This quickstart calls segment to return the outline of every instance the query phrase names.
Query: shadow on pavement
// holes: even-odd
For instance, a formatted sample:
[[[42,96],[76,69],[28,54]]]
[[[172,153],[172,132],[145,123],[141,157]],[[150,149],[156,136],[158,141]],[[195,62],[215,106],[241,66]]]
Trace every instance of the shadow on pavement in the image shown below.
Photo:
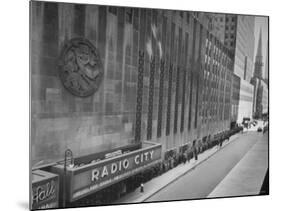
[[[269,195],[269,171],[267,168],[267,172],[264,179],[260,192],[260,195]]]

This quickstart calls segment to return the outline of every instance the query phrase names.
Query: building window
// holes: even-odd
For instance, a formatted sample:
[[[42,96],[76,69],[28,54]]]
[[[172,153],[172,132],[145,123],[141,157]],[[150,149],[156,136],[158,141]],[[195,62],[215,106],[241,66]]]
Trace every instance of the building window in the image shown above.
[[[186,17],[187,22],[189,25],[189,23],[190,19],[189,21],[190,17],[190,13],[189,12],[185,13],[187,14]]]
[[[228,30],[228,26],[224,27],[227,29],[225,30]]]
[[[223,17],[222,18],[221,16],[220,21],[223,22]]]
[[[234,26],[233,27],[232,25],[231,30],[234,30]]]
[[[227,23],[229,19],[227,18],[229,17],[226,17],[226,21]]]
[[[128,23],[132,23],[132,20],[133,12],[132,8],[127,8],[126,11],[126,20]]]
[[[109,12],[115,15],[117,15],[117,7],[111,7],[113,6],[109,7]]]
[[[180,11],[180,17],[183,18],[183,11]]]
[[[235,22],[235,17],[232,17],[232,22]]]

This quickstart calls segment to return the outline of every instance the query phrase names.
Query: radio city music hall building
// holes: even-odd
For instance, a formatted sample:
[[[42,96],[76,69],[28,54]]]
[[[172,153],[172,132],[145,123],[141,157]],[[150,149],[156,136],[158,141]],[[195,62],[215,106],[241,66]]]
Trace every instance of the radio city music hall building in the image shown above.
[[[32,183],[34,187],[31,201],[33,205],[38,203],[33,196],[37,186],[35,180],[37,171],[41,171],[49,179],[48,173],[59,176],[53,183],[58,203],[46,204],[40,207],[70,206],[83,200],[90,200],[89,196],[97,195],[102,191],[112,188],[122,193],[129,189],[130,182],[147,169],[164,164],[173,166],[172,158],[177,157],[183,148],[188,149],[194,145],[198,146],[215,135],[230,130],[232,98],[233,61],[230,52],[208,29],[208,14],[195,12],[117,7],[45,2],[31,2],[31,55],[32,59],[30,76],[31,84],[31,149]],[[71,159],[66,155],[70,151]],[[43,202],[49,197],[42,197]],[[65,160],[67,166],[64,170]]]

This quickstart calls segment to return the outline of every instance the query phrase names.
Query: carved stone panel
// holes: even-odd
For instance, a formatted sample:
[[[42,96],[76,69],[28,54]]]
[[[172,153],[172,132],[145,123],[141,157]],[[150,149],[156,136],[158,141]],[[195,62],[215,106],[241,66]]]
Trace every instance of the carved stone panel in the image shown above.
[[[101,83],[103,76],[103,68],[99,54],[97,49],[91,42],[86,39],[82,38],[74,38],[67,42],[63,48],[60,55],[59,64],[59,76],[65,88],[71,93],[76,96],[81,97],[87,97],[94,94],[98,89]]]

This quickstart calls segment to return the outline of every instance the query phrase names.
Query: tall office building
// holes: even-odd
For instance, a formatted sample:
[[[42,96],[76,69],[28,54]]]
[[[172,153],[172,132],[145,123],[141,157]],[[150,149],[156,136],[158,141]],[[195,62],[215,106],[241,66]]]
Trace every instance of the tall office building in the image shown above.
[[[211,13],[210,16],[211,17],[210,24],[210,29],[209,29],[212,34],[220,40],[220,42],[224,43],[225,37],[225,20],[226,16],[225,14],[215,13]]]
[[[255,60],[255,66],[254,77],[256,77],[260,79],[264,78],[263,77],[263,63],[262,46],[262,31],[260,30],[258,45],[257,52]]]
[[[238,122],[242,122],[244,117],[251,118],[253,113],[252,109],[253,107],[253,99],[254,89],[253,85],[251,85],[250,81],[252,77],[253,73],[254,51],[254,44],[255,44],[254,40],[255,18],[252,16],[236,16],[237,18],[236,40],[235,44],[234,73],[240,77],[241,81],[240,92],[240,96],[238,110]]]
[[[218,39],[222,41],[227,48],[232,52],[234,59],[234,73],[244,80],[250,82],[251,78],[253,74],[254,48],[254,32],[255,20],[253,16],[240,16],[229,14],[213,14],[212,19],[213,27],[211,31]]]
[[[250,82],[251,79],[253,74],[253,70],[254,64],[253,66],[254,58],[254,51],[255,41],[254,36],[255,22],[255,18],[252,16],[238,16],[237,19],[237,29],[236,42],[235,57],[235,61],[234,72],[242,78],[248,82]]]
[[[249,84],[253,74],[254,48],[254,32],[255,20],[253,16],[240,16],[229,14],[216,14],[212,16],[214,25],[212,33],[219,37],[217,39],[221,39],[226,47],[230,50],[230,54],[234,61],[234,66],[233,71],[234,75],[232,81],[232,117],[236,116],[236,122],[241,123],[244,117],[251,118],[252,116],[253,90],[253,85]],[[239,89],[239,94],[236,93]],[[235,118],[232,118],[234,122]],[[237,96],[239,98],[237,101]]]

